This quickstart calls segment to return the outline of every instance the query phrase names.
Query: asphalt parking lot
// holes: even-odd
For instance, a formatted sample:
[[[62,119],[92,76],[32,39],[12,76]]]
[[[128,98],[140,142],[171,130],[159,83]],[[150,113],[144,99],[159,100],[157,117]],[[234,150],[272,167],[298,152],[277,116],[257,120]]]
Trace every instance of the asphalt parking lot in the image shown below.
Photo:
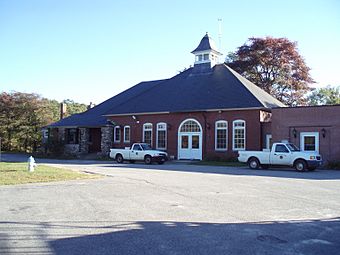
[[[340,171],[321,170],[314,172],[300,173],[290,170],[266,170],[252,171],[245,168],[234,168],[201,166],[182,164],[171,164],[146,166],[142,164],[126,164],[120,165],[107,162],[51,161],[54,165],[92,173],[100,173],[104,177],[99,179],[9,186],[0,186],[0,254],[245,254],[340,254]]]

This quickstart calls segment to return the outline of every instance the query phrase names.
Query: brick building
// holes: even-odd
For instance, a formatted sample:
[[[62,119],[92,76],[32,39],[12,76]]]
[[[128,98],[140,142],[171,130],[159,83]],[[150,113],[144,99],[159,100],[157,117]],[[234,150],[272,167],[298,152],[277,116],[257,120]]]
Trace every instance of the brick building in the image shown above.
[[[340,105],[334,105],[332,106],[316,106],[302,107],[276,108],[272,110],[271,132],[273,140],[280,140],[285,139],[299,146],[301,150],[308,151],[317,151],[322,155],[325,161],[340,161]]]
[[[169,79],[160,80],[140,83],[95,107],[83,113],[66,118],[49,126],[50,129],[54,129],[54,136],[64,142],[66,151],[73,154],[95,152],[107,153],[111,147],[126,147],[135,142],[146,142],[158,149],[166,150],[173,157],[179,159],[196,159],[200,160],[209,155],[217,157],[232,157],[239,150],[249,149],[258,150],[262,148],[262,141],[261,126],[269,120],[271,107],[284,107],[283,104],[240,75],[224,64],[218,64],[219,53],[210,37],[205,35],[196,49],[192,52],[195,56],[194,66]]]
[[[339,156],[325,151],[324,146],[329,146],[326,140],[331,141],[339,136],[339,123],[334,121],[340,112],[339,107],[319,107],[289,108],[224,64],[218,64],[219,52],[209,36],[205,35],[200,42],[197,48],[192,52],[195,56],[194,66],[169,79],[142,82],[115,96],[81,114],[77,114],[61,120],[49,126],[51,139],[58,139],[65,144],[65,153],[76,154],[84,154],[94,152],[107,155],[110,148],[121,148],[129,146],[135,142],[145,142],[158,149],[167,151],[172,158],[181,159],[227,158],[236,156],[238,150],[259,150],[270,146],[271,141],[278,141],[284,139],[300,144],[298,136],[302,136],[303,143],[314,141],[314,147],[310,145],[306,147],[302,144],[303,149],[318,149],[321,154],[325,152],[326,158],[332,160],[340,160]],[[310,138],[306,132],[317,132],[321,135]],[[312,121],[317,111],[321,121]]]

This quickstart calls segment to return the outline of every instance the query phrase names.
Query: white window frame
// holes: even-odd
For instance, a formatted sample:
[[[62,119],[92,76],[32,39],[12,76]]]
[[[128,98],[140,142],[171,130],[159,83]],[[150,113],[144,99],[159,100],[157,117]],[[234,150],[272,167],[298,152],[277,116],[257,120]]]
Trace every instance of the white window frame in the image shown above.
[[[304,137],[307,136],[314,136],[315,138],[315,152],[319,153],[319,132],[300,132],[300,149],[301,151],[305,151],[304,148]],[[309,152],[314,152],[312,151],[306,151]]]
[[[234,120],[233,123],[233,129],[232,146],[234,151],[236,151],[245,150],[246,148],[246,121],[241,119],[237,119],[239,120]],[[235,148],[235,130],[237,129],[243,129],[244,131],[244,148]],[[235,124],[239,122],[243,122],[244,124],[244,126],[242,127],[235,127]]]
[[[123,141],[124,139],[124,143],[129,143],[131,139],[131,130],[130,126],[124,126],[124,133],[123,136],[124,134]],[[126,129],[130,130],[128,131],[129,135],[129,140],[126,140],[126,133],[127,135]]]
[[[159,122],[161,123],[157,123],[156,138],[156,148],[159,149],[166,149],[167,147],[167,124],[163,122]],[[165,131],[165,147],[161,147],[159,146],[158,133],[160,131]],[[160,128],[159,129],[159,125],[164,125],[164,127]]]
[[[114,143],[120,143],[121,139],[121,127],[119,126],[115,126],[114,129]],[[119,130],[119,140],[116,139],[117,130]]]
[[[43,129],[42,132],[42,136],[44,139],[48,139],[49,135],[49,130],[47,129]]]
[[[215,150],[218,151],[227,151],[228,149],[228,122],[224,120],[219,120],[215,122]],[[219,130],[225,130],[226,132],[226,148],[217,148],[217,131]],[[220,123],[225,123],[226,125],[226,127],[218,127],[219,122]]]
[[[143,143],[145,143],[145,132],[147,131],[151,131],[151,140],[150,145],[152,148],[153,136],[153,127],[152,123],[146,123],[144,124],[143,125]],[[149,129],[146,128],[149,126],[151,126],[151,128]]]

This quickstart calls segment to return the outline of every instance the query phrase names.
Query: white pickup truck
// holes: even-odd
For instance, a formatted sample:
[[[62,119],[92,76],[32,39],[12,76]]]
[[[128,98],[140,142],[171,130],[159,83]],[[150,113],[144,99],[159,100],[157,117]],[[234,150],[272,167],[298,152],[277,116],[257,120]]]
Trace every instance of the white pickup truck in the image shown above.
[[[132,163],[136,161],[143,161],[147,164],[151,164],[153,162],[157,162],[158,164],[162,164],[168,159],[168,155],[166,152],[155,150],[152,149],[149,144],[143,143],[135,143],[130,147],[132,148],[124,149],[110,149],[110,158],[116,159],[117,163],[122,163],[125,161],[129,161]]]
[[[265,149],[262,151],[239,151],[238,161],[248,163],[249,168],[253,169],[257,169],[261,167],[266,170],[269,166],[287,166],[294,167],[298,171],[302,172],[307,170],[312,171],[318,167],[322,165],[322,160],[321,156],[317,153],[313,152],[303,152],[298,149],[294,144],[288,143],[274,143],[271,150]]]

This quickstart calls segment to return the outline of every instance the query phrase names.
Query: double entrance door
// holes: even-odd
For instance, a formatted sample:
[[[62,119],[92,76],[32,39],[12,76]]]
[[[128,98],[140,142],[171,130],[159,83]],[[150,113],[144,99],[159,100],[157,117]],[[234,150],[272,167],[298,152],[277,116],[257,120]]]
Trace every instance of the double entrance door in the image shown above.
[[[179,147],[178,154],[179,152],[178,158],[181,159],[196,159],[201,160],[202,158],[202,137],[200,132],[195,133],[191,132],[189,133],[179,133]]]

